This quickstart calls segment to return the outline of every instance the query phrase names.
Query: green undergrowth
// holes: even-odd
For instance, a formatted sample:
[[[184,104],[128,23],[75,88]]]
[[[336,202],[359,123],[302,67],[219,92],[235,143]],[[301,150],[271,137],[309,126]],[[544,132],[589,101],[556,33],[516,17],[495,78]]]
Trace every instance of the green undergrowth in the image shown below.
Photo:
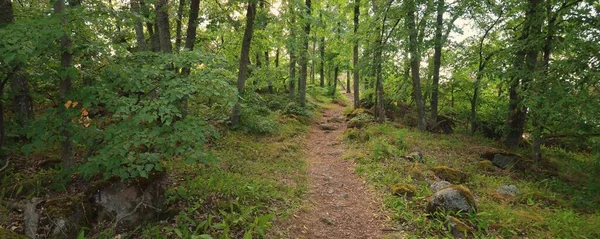
[[[307,125],[294,118],[278,116],[279,126],[277,132],[269,135],[249,134],[242,131],[228,131],[210,150],[217,160],[212,163],[204,165],[192,165],[181,163],[170,165],[167,169],[173,184],[168,191],[168,202],[180,212],[171,220],[146,228],[142,234],[144,238],[187,238],[203,235],[210,235],[214,238],[255,238],[264,237],[273,220],[277,217],[284,217],[299,205],[300,197],[305,190],[304,165],[302,148],[304,136],[308,129]]]
[[[524,172],[503,170],[495,168],[486,170],[476,166],[483,152],[500,148],[496,143],[485,139],[469,137],[457,134],[445,135],[418,132],[401,126],[389,124],[371,125],[361,129],[349,129],[343,137],[349,149],[343,158],[357,162],[356,172],[382,192],[385,207],[391,212],[393,225],[411,237],[419,238],[430,237],[452,237],[447,219],[426,214],[427,199],[433,194],[428,186],[437,179],[432,168],[442,166],[460,170],[466,174],[466,179],[463,184],[473,192],[479,210],[471,215],[458,215],[459,218],[473,229],[473,238],[600,238],[600,188],[597,164],[590,155],[569,153],[556,149],[544,149],[545,159],[555,166],[542,170],[533,170]],[[404,197],[393,194],[394,185],[410,185],[416,188],[413,197]],[[501,195],[496,191],[499,186],[513,184],[520,189],[515,197]],[[412,162],[404,158],[405,154],[417,151],[423,152],[423,163]],[[554,172],[544,173],[554,168]]]

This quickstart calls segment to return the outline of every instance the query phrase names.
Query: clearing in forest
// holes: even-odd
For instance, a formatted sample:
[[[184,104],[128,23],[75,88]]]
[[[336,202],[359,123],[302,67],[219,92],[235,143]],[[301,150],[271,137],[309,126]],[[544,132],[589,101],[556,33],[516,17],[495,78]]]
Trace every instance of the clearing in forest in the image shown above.
[[[344,147],[341,143],[341,137],[347,126],[345,120],[342,115],[343,107],[339,105],[331,105],[326,107],[321,118],[313,123],[310,130],[306,146],[307,156],[307,171],[308,185],[307,194],[303,208],[289,218],[278,230],[278,237],[293,238],[383,238],[385,214],[378,209],[381,204],[380,200],[364,181],[356,176],[353,162],[342,159]]]

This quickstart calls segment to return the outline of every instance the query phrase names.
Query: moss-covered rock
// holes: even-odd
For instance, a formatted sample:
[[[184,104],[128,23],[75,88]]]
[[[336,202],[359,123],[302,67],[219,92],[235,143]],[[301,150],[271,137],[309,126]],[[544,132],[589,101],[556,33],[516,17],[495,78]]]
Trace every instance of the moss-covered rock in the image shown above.
[[[409,198],[410,198],[415,195],[416,191],[416,187],[413,185],[403,183],[399,183],[392,186],[391,189],[392,194],[398,196],[403,196]]]
[[[459,170],[444,166],[437,166],[439,167],[434,167],[432,170],[434,171],[435,175],[444,180],[454,183],[463,183],[467,180],[468,176],[466,173]]]
[[[348,124],[348,128],[362,128],[371,123],[374,122],[374,117],[368,114],[362,113],[359,114],[349,119]]]
[[[454,238],[465,238],[474,231],[474,229],[459,219],[455,217],[451,216],[446,216],[446,219],[449,226],[452,234]]]
[[[0,238],[5,239],[27,239],[28,237],[19,234],[10,230],[0,227]]]
[[[427,206],[427,212],[433,215],[442,212],[449,212],[458,213],[456,212],[469,213],[477,211],[476,203],[474,199],[473,195],[469,189],[461,185],[452,185],[444,188],[436,192],[430,199]]]
[[[487,160],[482,160],[476,163],[476,168],[481,171],[486,172],[491,172],[495,171],[496,167],[497,166],[494,166],[492,162]]]

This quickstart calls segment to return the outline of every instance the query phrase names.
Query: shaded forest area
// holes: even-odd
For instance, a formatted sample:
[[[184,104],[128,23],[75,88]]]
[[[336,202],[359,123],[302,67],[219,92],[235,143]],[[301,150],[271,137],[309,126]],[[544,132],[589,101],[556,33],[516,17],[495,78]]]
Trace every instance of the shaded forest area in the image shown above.
[[[119,235],[135,238],[265,238],[274,221],[287,217],[300,207],[306,186],[303,146],[309,125],[319,118],[320,110],[334,104],[347,105],[346,159],[357,161],[357,173],[381,191],[396,188],[384,196],[384,209],[392,214],[392,225],[412,236],[591,238],[598,237],[600,193],[600,39],[600,2],[591,0],[452,1],[448,0],[206,0],[53,0],[0,0],[0,237],[61,238],[111,238]],[[428,187],[439,178],[440,165],[462,169],[469,175],[450,183],[469,185],[482,208],[469,214],[441,217],[425,212],[423,201],[436,191]],[[515,197],[495,196],[493,187],[514,182],[523,192]],[[497,169],[496,155],[519,158]],[[422,152],[415,163],[392,161],[412,158],[410,151]],[[478,161],[482,158],[494,162],[493,166]],[[350,102],[343,94],[354,93]]]

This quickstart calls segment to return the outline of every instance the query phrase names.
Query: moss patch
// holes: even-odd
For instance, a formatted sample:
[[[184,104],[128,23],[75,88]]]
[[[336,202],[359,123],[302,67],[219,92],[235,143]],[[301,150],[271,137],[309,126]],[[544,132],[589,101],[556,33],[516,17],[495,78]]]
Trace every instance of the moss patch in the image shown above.
[[[484,172],[493,172],[497,169],[496,168],[491,161],[486,160],[482,160],[476,163],[476,168],[481,171]]]
[[[417,190],[415,186],[413,185],[403,183],[399,183],[392,186],[391,189],[392,194],[398,196],[403,196],[409,198],[413,197],[415,194],[416,190]]]
[[[444,166],[437,166],[439,167],[434,167],[432,170],[434,171],[435,175],[444,180],[454,183],[463,183],[467,180],[468,176],[467,174],[459,170]]]

